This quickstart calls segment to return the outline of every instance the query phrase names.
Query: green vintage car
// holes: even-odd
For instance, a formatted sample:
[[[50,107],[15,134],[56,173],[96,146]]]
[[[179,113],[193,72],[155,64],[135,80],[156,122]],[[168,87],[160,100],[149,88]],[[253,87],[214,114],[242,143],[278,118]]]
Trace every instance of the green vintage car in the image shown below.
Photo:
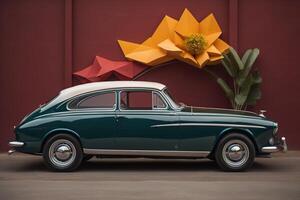
[[[278,138],[278,124],[267,119],[262,115],[251,112],[222,109],[202,108],[177,104],[171,96],[165,85],[153,82],[127,81],[113,81],[84,84],[65,89],[59,95],[24,118],[15,129],[16,140],[9,143],[12,148],[9,153],[16,151],[31,154],[42,155],[46,164],[50,169],[58,171],[71,171],[77,169],[83,161],[88,160],[93,156],[102,157],[138,157],[161,158],[208,158],[216,161],[220,168],[227,171],[240,171],[248,169],[253,163],[256,156],[268,156],[272,153],[287,150],[285,138]]]

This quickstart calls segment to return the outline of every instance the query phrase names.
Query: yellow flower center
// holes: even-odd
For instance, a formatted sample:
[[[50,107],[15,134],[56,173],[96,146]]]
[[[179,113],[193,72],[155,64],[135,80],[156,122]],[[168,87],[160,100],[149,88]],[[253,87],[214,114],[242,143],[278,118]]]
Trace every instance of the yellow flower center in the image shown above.
[[[207,43],[203,35],[199,34],[192,34],[192,35],[186,38],[185,37],[184,43],[187,51],[194,56],[196,56],[202,53],[205,49],[207,45]]]

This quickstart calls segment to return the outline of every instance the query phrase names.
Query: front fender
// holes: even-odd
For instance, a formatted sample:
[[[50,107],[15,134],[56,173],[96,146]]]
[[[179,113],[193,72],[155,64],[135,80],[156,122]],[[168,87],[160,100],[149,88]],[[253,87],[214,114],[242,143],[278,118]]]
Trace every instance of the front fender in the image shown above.
[[[221,139],[228,134],[233,133],[239,133],[245,135],[250,138],[253,143],[254,143],[255,147],[256,148],[257,148],[257,144],[255,139],[255,135],[250,129],[246,128],[236,128],[228,127],[223,130],[218,134],[214,143],[214,148],[215,150],[216,146]]]
[[[231,133],[239,133],[244,135],[248,137],[253,143],[257,152],[259,153],[259,151],[263,146],[267,145],[270,138],[271,136],[272,138],[272,130],[267,127],[261,129],[251,128],[236,128],[228,127],[220,132],[216,138],[215,142],[214,143],[214,149],[215,149],[219,141],[225,136]]]

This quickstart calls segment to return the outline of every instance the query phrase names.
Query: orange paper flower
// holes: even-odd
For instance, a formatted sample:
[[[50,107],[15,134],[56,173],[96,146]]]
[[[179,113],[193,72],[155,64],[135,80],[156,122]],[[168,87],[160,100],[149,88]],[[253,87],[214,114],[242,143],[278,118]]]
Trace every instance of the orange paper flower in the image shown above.
[[[221,61],[223,57],[222,54],[229,49],[229,45],[219,38],[222,32],[213,14],[209,15],[199,23],[189,11],[186,8],[178,21],[166,15],[157,28],[153,35],[146,40],[141,44],[139,44],[118,40],[120,46],[124,54],[127,59],[136,61],[153,66],[175,59],[183,61],[197,67],[201,68],[208,64],[215,64]],[[195,50],[191,49],[195,47]]]

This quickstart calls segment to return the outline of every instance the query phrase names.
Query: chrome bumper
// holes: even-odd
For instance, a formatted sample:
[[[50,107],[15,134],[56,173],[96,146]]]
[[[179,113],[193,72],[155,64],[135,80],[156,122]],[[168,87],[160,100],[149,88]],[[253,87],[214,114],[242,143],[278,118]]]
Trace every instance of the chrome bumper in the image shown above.
[[[13,149],[9,150],[8,153],[9,155],[15,152],[16,150],[14,148],[16,148],[24,146],[24,142],[15,141],[11,141],[10,143],[9,141],[9,146],[12,147]]]
[[[262,147],[261,151],[264,153],[273,153],[278,152],[280,151],[284,153],[287,152],[287,145],[285,137],[282,137],[280,141],[280,144],[275,146],[270,146]]]

